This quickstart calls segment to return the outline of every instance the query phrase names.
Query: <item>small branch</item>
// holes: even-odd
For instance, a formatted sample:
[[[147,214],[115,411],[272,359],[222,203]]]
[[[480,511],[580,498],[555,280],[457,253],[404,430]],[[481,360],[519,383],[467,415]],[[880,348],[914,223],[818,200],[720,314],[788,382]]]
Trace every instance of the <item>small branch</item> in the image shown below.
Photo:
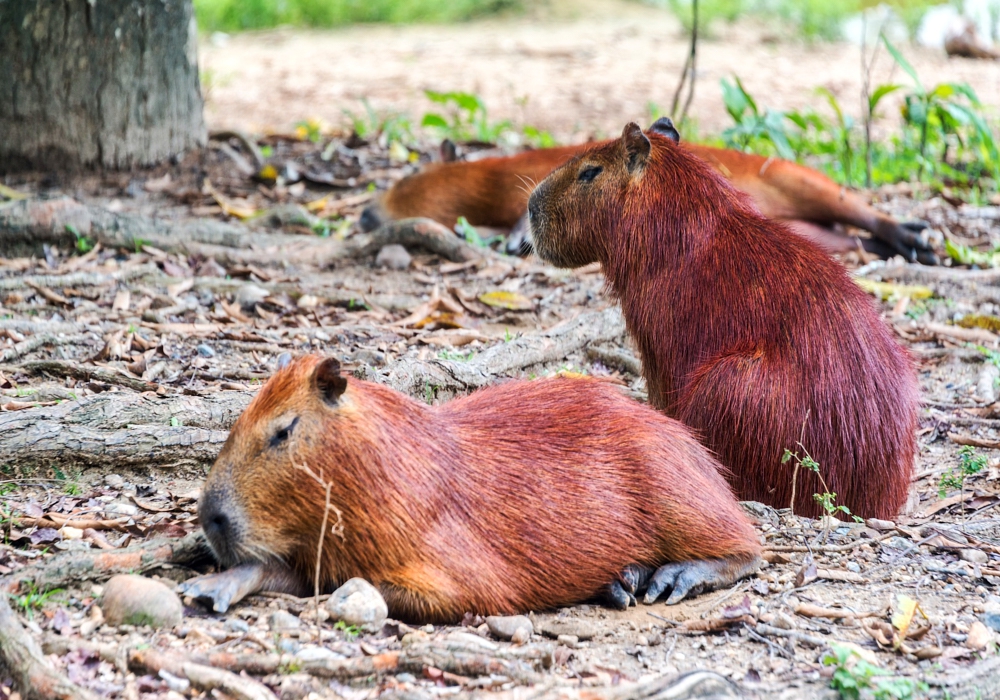
[[[71,362],[51,360],[28,362],[16,365],[8,365],[0,366],[0,371],[7,372],[14,372],[18,371],[30,374],[41,374],[45,373],[61,377],[69,377],[84,381],[96,381],[121,386],[141,392],[150,391],[155,391],[160,387],[156,383],[150,382],[106,369]]]

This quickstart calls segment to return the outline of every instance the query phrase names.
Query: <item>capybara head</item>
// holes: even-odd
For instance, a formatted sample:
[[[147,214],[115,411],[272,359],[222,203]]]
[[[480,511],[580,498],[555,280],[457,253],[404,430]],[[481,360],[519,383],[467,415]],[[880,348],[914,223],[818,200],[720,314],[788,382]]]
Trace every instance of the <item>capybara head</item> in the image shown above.
[[[349,469],[363,459],[354,450],[364,442],[364,428],[360,428],[363,400],[341,374],[338,360],[311,355],[299,359],[280,369],[265,385],[236,422],[206,480],[198,511],[203,530],[220,563],[226,567],[250,561],[281,561],[295,569],[315,565],[315,552],[325,504],[326,479],[338,487],[340,465]]]
[[[537,253],[548,262],[561,267],[577,267],[606,258],[611,241],[606,238],[620,227],[613,225],[630,216],[631,195],[640,191],[653,148],[650,138],[634,123],[629,123],[623,130],[621,138],[597,146],[577,156],[553,172],[534,189],[527,203],[532,243]],[[658,147],[672,147],[680,138],[670,119],[661,118],[648,130]]]

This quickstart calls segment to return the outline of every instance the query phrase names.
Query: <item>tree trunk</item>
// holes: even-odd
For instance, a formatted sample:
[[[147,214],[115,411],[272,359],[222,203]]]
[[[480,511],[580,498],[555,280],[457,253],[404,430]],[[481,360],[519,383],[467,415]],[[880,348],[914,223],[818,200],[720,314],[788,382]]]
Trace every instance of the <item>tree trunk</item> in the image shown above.
[[[149,165],[206,142],[196,55],[196,29],[191,0],[7,0],[0,3],[0,45],[3,55],[3,68],[0,72],[0,173],[21,169],[62,169],[90,166],[114,168]]]

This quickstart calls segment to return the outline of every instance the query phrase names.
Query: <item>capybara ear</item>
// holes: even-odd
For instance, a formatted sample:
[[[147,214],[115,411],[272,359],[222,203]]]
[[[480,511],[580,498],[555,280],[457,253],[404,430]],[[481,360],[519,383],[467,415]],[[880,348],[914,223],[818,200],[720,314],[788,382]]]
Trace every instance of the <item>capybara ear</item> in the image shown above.
[[[680,136],[678,131],[669,117],[660,117],[649,127],[649,131],[655,132],[668,138],[676,142],[680,142]]]
[[[623,129],[622,138],[627,159],[627,168],[632,175],[645,166],[649,156],[651,145],[647,137],[636,123],[631,122]]]
[[[456,144],[449,139],[444,139],[440,145],[440,153],[441,161],[446,163],[457,161],[457,151]]]
[[[334,358],[326,358],[317,365],[313,374],[314,385],[324,402],[332,406],[336,406],[340,397],[347,388],[348,378],[341,376],[341,369],[339,361]]]

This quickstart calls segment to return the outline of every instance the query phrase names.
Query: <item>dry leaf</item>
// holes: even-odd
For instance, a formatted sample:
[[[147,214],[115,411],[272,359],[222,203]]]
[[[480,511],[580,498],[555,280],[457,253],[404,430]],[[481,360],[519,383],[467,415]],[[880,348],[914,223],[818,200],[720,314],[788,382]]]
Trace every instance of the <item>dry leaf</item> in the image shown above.
[[[502,291],[491,291],[483,294],[479,296],[479,300],[488,306],[513,310],[530,310],[534,309],[534,303],[529,299],[523,295],[516,292]]]

